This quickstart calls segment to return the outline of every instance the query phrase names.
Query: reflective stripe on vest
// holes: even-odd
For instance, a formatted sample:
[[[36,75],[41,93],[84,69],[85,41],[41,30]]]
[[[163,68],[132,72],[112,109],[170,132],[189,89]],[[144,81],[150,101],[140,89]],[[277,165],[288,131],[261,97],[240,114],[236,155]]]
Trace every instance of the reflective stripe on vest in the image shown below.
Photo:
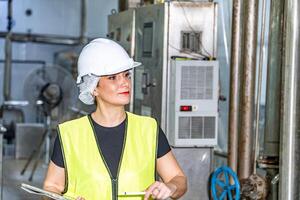
[[[87,116],[74,120],[59,125],[59,132],[62,148],[66,173],[66,183],[64,196],[69,197],[76,197],[81,196],[88,200],[142,200],[144,196],[122,196],[116,195],[126,192],[136,192],[143,191],[155,181],[155,173],[157,141],[157,123],[153,118],[135,115],[127,112],[126,126],[125,131],[123,149],[120,160],[118,171],[117,179],[113,179],[99,147],[91,119]]]

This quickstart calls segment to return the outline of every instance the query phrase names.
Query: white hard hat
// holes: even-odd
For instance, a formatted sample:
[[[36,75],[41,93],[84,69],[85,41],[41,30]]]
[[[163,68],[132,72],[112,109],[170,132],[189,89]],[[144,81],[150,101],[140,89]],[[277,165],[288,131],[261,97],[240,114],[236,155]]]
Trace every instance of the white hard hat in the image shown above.
[[[78,59],[78,74],[77,81],[78,85],[82,80],[82,77],[86,75],[94,75],[98,76],[109,75],[115,74],[124,71],[129,70],[142,64],[138,62],[134,62],[132,58],[130,58],[126,51],[117,43],[109,39],[102,38],[98,38],[93,40],[85,46],[82,50]]]

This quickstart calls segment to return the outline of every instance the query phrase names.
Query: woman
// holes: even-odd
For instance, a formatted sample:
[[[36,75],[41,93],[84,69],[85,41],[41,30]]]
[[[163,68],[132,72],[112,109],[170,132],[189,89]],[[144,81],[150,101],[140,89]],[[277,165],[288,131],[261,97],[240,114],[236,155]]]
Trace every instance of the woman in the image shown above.
[[[49,166],[46,178],[44,182],[44,189],[61,194],[67,197],[90,200],[98,199],[105,200],[132,200],[165,199],[169,198],[177,199],[185,193],[187,187],[186,178],[172,153],[164,134],[153,118],[135,115],[125,111],[124,106],[129,103],[131,91],[130,70],[140,64],[132,60],[121,46],[111,40],[100,38],[92,41],[83,48],[78,60],[78,71],[79,75],[77,81],[80,90],[79,99],[87,104],[96,104],[96,110],[90,115],[74,120],[69,121],[59,125],[58,130],[59,139],[55,140],[54,151]],[[156,173],[161,177],[162,181],[156,181]],[[145,194],[140,193],[145,190]]]

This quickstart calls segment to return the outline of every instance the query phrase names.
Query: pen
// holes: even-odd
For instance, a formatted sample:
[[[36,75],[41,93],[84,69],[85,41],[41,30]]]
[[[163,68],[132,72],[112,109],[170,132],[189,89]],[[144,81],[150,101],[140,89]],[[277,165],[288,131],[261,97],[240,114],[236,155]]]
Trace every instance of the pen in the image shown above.
[[[145,195],[146,192],[123,192],[118,195],[120,196],[126,196],[124,195],[130,196],[141,195]]]

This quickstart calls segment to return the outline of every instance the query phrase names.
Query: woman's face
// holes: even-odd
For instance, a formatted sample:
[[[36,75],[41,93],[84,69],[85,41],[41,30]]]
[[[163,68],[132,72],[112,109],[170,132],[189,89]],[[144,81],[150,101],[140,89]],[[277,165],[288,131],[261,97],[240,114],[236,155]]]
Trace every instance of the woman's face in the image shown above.
[[[130,73],[129,71],[125,71],[117,74],[104,76],[101,76],[100,80],[94,92],[94,94],[98,101],[108,104],[114,105],[117,106],[123,106],[129,103],[130,102],[131,90],[131,80]]]

